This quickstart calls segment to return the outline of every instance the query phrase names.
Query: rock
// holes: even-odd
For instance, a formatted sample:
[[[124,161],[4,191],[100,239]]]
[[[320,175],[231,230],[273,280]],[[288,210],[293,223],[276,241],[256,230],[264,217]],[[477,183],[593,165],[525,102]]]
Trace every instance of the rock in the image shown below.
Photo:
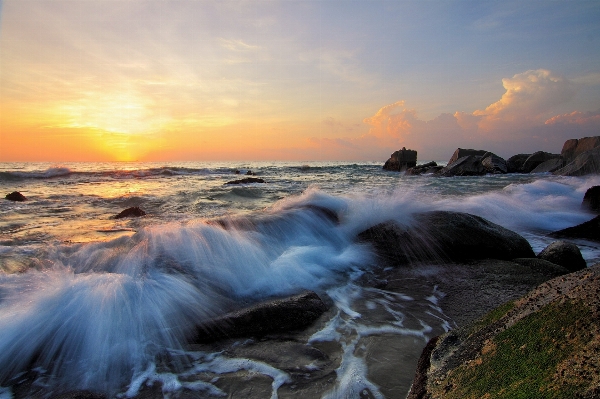
[[[192,339],[193,343],[204,343],[229,338],[260,336],[277,332],[285,332],[302,328],[311,324],[326,311],[327,307],[317,294],[312,291],[308,291],[297,295],[281,299],[273,299],[225,315],[205,323],[198,328],[196,336]]]
[[[561,155],[557,154],[553,154],[541,151],[539,151],[530,155],[524,162],[521,169],[523,173],[529,173],[542,163],[552,159],[561,158]]]
[[[440,170],[439,175],[444,177],[459,176],[477,176],[484,175],[486,171],[481,161],[480,157],[472,155],[467,155],[459,159]]]
[[[563,167],[564,163],[562,157],[560,158],[556,158],[548,160],[544,162],[543,162],[534,168],[530,173],[544,173],[553,172]]]
[[[577,157],[585,152],[586,152],[600,146],[600,136],[595,136],[593,137],[586,137],[579,139],[573,139],[567,140],[564,144],[561,153],[566,165],[571,162]]]
[[[507,173],[507,164],[505,160],[495,154],[489,152],[481,156],[482,164],[487,173],[494,174],[503,174]]]
[[[511,157],[507,160],[507,172],[510,173],[523,173],[523,165],[526,160],[532,155],[530,154],[518,154]]]
[[[600,146],[580,154],[571,162],[562,168],[555,171],[554,175],[571,176],[580,176],[590,174],[596,174],[600,173]]]
[[[28,200],[27,199],[24,195],[17,191],[11,193],[6,195],[5,198],[7,200],[20,202]]]
[[[406,170],[405,175],[419,175],[424,174],[435,173],[439,172],[442,168],[443,167],[438,166],[436,162],[432,161],[427,163],[410,168]]]
[[[570,271],[568,272],[578,271],[588,267],[577,245],[564,241],[554,241],[538,254],[538,258],[545,260],[564,267]]]
[[[259,178],[245,178],[243,179],[226,182],[225,184],[240,184],[259,183],[266,183],[263,179]]]
[[[117,215],[113,218],[117,219],[129,217],[140,217],[146,215],[146,214],[141,208],[137,207],[131,207],[122,211]]]
[[[582,208],[593,212],[600,213],[600,186],[593,186],[587,190],[584,196],[582,203]]]
[[[457,160],[466,156],[475,156],[480,157],[487,153],[489,153],[488,152],[484,150],[480,150],[468,149],[457,148],[453,154],[448,162],[448,165],[452,164],[452,163],[457,161]]]
[[[246,175],[251,176],[255,175],[255,173],[250,170],[249,169],[246,173]]]
[[[409,168],[416,166],[417,158],[417,151],[406,149],[404,146],[401,150],[395,151],[385,163],[383,167],[384,170],[395,171],[403,171]]]
[[[421,367],[414,381],[409,398],[455,398],[478,397],[527,398],[540,397],[540,392],[549,393],[549,397],[562,398],[571,397],[592,398],[597,397],[600,336],[600,301],[598,295],[600,291],[600,264],[590,268],[552,279],[540,285],[520,299],[506,303],[475,322],[448,332],[430,342],[419,361]]]
[[[579,225],[553,232],[549,234],[550,237],[561,238],[573,238],[586,239],[594,241],[600,241],[600,216],[596,216],[596,217],[589,221],[583,223]]]
[[[107,399],[107,396],[103,394],[91,392],[91,391],[82,390],[80,391],[72,391],[51,397],[51,399]]]
[[[500,259],[509,260],[515,258],[534,258],[535,254],[527,241],[518,234],[477,216],[458,212],[435,211],[416,214],[411,224],[402,226],[394,222],[381,223],[362,232],[358,236],[360,240],[372,243],[380,257],[388,265],[399,266],[414,263],[431,261],[436,262],[453,261],[458,262],[474,259]]]

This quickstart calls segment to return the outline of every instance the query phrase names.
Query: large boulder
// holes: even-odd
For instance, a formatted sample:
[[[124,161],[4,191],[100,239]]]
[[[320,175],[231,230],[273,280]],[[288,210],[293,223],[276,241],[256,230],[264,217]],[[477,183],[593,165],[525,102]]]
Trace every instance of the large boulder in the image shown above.
[[[586,192],[583,199],[582,204],[582,209],[588,210],[596,213],[600,213],[600,186],[591,186]]]
[[[450,261],[459,262],[475,259],[499,259],[508,260],[516,258],[534,258],[535,254],[527,241],[520,235],[477,216],[465,213],[444,211],[434,211],[415,214],[411,224],[401,225],[394,222],[383,223],[370,228],[359,234],[359,239],[372,243],[384,264],[396,266],[406,265],[419,262],[440,262]]]
[[[283,298],[269,300],[225,315],[202,324],[197,330],[196,336],[191,338],[192,343],[204,343],[229,338],[260,336],[272,333],[285,332],[302,328],[311,324],[327,310],[327,306],[315,292],[308,291],[297,295]]]
[[[480,156],[467,155],[449,164],[445,167],[439,171],[439,175],[444,177],[461,176],[478,176],[486,174],[486,170],[482,163]]]
[[[590,174],[596,174],[600,173],[600,147],[597,147],[579,154],[575,159],[562,168],[555,171],[554,174],[565,176],[580,176]]]
[[[530,155],[524,162],[521,169],[523,173],[529,173],[535,169],[539,165],[549,160],[561,158],[561,154],[553,154],[541,151],[539,151]]]
[[[564,162],[561,156],[558,158],[554,158],[541,163],[533,169],[530,173],[551,173],[556,171],[564,166]]]
[[[566,241],[559,240],[554,242],[549,245],[538,254],[538,258],[545,260],[564,267],[571,272],[581,270],[587,267],[587,264],[582,255],[577,245]]]
[[[489,152],[483,150],[479,150],[469,149],[457,148],[453,154],[448,162],[448,166],[449,165],[461,158],[465,157],[466,156],[473,156],[480,157],[484,155]]]
[[[6,195],[5,198],[7,200],[19,202],[26,201],[27,199],[24,195],[17,191],[15,191]]]
[[[561,154],[566,164],[570,163],[578,156],[588,151],[600,146],[600,136],[596,136],[592,137],[586,137],[579,139],[573,139],[567,140],[564,144],[562,149]]]
[[[510,173],[523,173],[523,165],[527,159],[532,155],[530,154],[518,154],[511,157],[507,160],[507,172]]]
[[[507,162],[502,158],[490,152],[484,154],[481,158],[483,166],[487,173],[496,174],[503,174],[507,173],[508,168],[507,167]]]
[[[495,398],[598,398],[600,394],[598,368],[600,364],[600,302],[597,294],[600,290],[600,264],[590,268],[552,279],[542,284],[520,299],[504,304],[477,321],[432,339],[423,350],[411,391],[408,395],[409,399]]]
[[[383,167],[384,170],[395,171],[404,171],[409,168],[416,166],[417,160],[417,151],[406,149],[404,146],[401,150],[395,151],[385,163]]]
[[[578,225],[550,233],[549,236],[557,238],[566,238],[585,239],[595,241],[600,241],[600,216],[597,216],[589,221],[588,221]]]

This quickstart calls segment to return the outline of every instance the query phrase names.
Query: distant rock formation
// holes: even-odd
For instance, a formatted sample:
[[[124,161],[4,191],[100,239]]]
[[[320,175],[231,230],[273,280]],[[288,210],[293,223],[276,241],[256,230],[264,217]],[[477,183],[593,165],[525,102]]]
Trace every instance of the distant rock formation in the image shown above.
[[[488,152],[484,150],[465,149],[461,148],[457,148],[453,154],[448,162],[448,166],[449,165],[455,162],[459,159],[468,156],[476,156],[480,157],[486,154]]]
[[[587,137],[579,139],[575,139],[567,140],[564,144],[561,153],[565,166],[553,172],[555,175],[570,176],[580,176],[590,174],[596,174],[600,173],[600,135],[593,137]]]
[[[385,163],[383,167],[384,170],[395,171],[404,171],[408,169],[416,166],[417,160],[417,151],[406,149],[404,146],[401,150],[395,151]]]
[[[17,191],[11,193],[6,195],[5,198],[7,200],[20,202],[28,200],[27,199],[24,195]]]
[[[551,160],[561,159],[561,165],[562,163],[561,154],[553,154],[542,151],[537,151],[529,156],[524,162],[521,169],[523,173],[530,173],[539,166],[539,165]]]
[[[437,163],[433,161],[427,163],[410,168],[406,170],[405,175],[414,175],[429,174],[433,174],[439,172],[443,167],[437,165]]]
[[[454,176],[476,176],[488,174],[500,174],[507,173],[508,169],[507,162],[502,158],[493,153],[483,150],[466,149],[458,148],[453,154],[445,168],[441,169],[438,173],[439,176],[449,177]]]

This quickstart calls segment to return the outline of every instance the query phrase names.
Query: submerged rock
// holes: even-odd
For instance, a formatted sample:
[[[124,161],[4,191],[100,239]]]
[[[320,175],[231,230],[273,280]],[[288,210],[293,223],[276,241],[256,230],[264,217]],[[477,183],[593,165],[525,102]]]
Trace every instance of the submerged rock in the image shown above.
[[[377,225],[362,232],[358,235],[359,239],[373,244],[378,254],[386,263],[397,266],[426,261],[453,261],[458,262],[473,259],[484,259],[488,258],[509,260],[515,258],[535,257],[535,254],[527,241],[520,235],[477,216],[465,213],[444,211],[434,211],[416,214],[410,225],[400,225],[394,222],[388,222]]]
[[[326,311],[327,307],[317,294],[312,291],[308,291],[297,295],[281,299],[273,299],[225,315],[205,323],[198,327],[196,335],[192,339],[192,343],[204,343],[229,338],[260,336],[272,333],[296,330],[310,325]]]
[[[556,278],[542,284],[522,298],[498,307],[481,319],[431,340],[422,353],[417,374],[408,398],[442,398],[446,399],[472,397],[539,397],[541,393],[548,393],[548,397],[562,398],[571,397],[594,398],[599,396],[600,338],[600,264],[590,268]]]
[[[383,167],[384,170],[395,171],[403,171],[409,168],[416,166],[417,160],[417,151],[406,149],[404,146],[401,150],[395,151],[385,163]]]
[[[243,179],[226,182],[225,184],[240,184],[259,183],[265,183],[265,181],[263,179],[259,178],[243,178]]]
[[[7,200],[19,202],[26,201],[27,199],[24,195],[17,191],[16,191],[6,195],[5,198]]]
[[[593,186],[588,189],[585,194],[582,203],[582,208],[593,212],[600,213],[600,186]]]
[[[564,241],[555,241],[549,245],[538,254],[538,258],[543,259],[566,268],[571,272],[581,270],[587,267],[587,264],[582,255],[577,245]]]
[[[147,214],[141,208],[137,207],[131,207],[122,211],[117,215],[113,218],[117,219],[131,217],[139,217],[144,216]]]
[[[597,216],[591,220],[578,225],[550,233],[549,236],[557,238],[575,238],[586,239],[596,241],[600,241],[600,216]]]

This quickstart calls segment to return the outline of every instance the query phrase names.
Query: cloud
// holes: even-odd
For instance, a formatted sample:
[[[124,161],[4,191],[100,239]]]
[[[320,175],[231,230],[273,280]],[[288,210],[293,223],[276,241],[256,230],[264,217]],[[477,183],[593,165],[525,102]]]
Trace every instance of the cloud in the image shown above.
[[[425,156],[420,159],[446,159],[455,147],[479,148],[497,152],[499,155],[510,156],[520,152],[534,152],[539,150],[559,152],[565,140],[590,135],[597,135],[600,130],[600,111],[583,113],[579,111],[557,115],[556,110],[567,105],[575,95],[578,85],[563,76],[544,69],[523,72],[502,80],[505,92],[500,99],[481,110],[477,110],[471,113],[458,111],[453,114],[445,113],[427,121],[419,118],[417,111],[406,107],[403,100],[381,107],[374,115],[363,120],[370,128],[367,134],[359,138],[353,139],[352,143],[375,146],[379,148],[397,149],[403,146],[417,150]]]

